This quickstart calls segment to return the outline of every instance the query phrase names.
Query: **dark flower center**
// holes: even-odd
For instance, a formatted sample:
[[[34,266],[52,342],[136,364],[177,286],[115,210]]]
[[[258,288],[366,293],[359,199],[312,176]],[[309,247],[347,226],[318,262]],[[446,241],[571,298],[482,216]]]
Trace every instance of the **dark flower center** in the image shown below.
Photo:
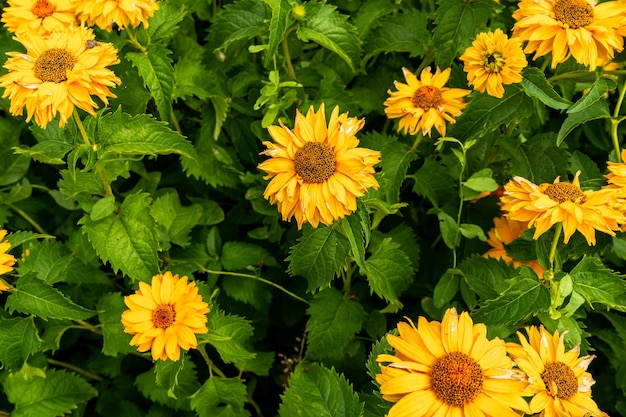
[[[570,201],[577,204],[581,204],[585,202],[586,198],[582,190],[573,184],[564,182],[564,183],[559,182],[554,184],[549,185],[544,192],[551,199],[559,203],[562,203],[566,201]]]
[[[484,56],[483,66],[488,73],[497,73],[501,71],[505,64],[505,60],[501,54],[497,52],[489,53]]]
[[[169,305],[160,305],[152,312],[152,321],[155,327],[164,329],[167,328],[173,324],[175,320],[175,311],[173,307]]]
[[[75,57],[71,53],[66,50],[57,48],[53,48],[46,51],[37,59],[34,65],[34,72],[36,77],[45,82],[61,83],[67,80],[66,71],[73,68],[77,61]]]
[[[593,20],[593,7],[583,0],[556,0],[553,9],[556,19],[573,29],[575,29],[589,25]]]
[[[461,352],[453,352],[445,355],[438,359],[432,367],[430,376],[431,378],[432,389],[440,400],[451,406],[462,407],[468,402],[472,401],[482,389],[484,377],[481,368],[477,362],[466,354]]]
[[[35,4],[32,10],[33,14],[42,19],[50,16],[56,11],[52,4],[45,0],[38,0]]]
[[[412,99],[412,101],[415,107],[424,109],[426,111],[432,108],[440,108],[442,101],[442,96],[441,91],[439,88],[431,86],[421,86],[415,93]]]
[[[305,183],[322,183],[328,179],[335,171],[335,159],[333,150],[326,144],[314,142],[307,142],[303,147],[296,152],[294,159],[294,165],[296,174],[301,177]]]
[[[546,387],[547,392],[554,397],[557,397],[561,399],[568,399],[578,393],[578,384],[577,379],[572,369],[563,362],[553,362],[555,363],[546,364],[544,370],[541,375],[541,377]]]

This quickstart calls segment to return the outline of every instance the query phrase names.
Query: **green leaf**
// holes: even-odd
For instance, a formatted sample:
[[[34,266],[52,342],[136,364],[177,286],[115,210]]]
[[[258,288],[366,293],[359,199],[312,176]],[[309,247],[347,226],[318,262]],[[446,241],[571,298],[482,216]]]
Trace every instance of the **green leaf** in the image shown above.
[[[528,67],[523,70],[522,75],[523,76],[522,85],[529,96],[539,99],[544,104],[552,108],[561,110],[569,108],[572,104],[570,101],[563,98],[557,93],[547,79],[542,71],[534,67]]]
[[[611,117],[607,102],[604,100],[594,101],[590,106],[586,107],[584,112],[579,111],[574,113],[569,113],[568,117],[563,122],[557,136],[557,145],[561,144],[570,132],[580,125],[591,120],[603,118],[609,118]]]
[[[622,311],[626,311],[626,282],[621,276],[605,267],[599,259],[594,257],[585,257],[571,270],[570,275],[573,281],[573,290],[583,296],[590,305],[597,304],[602,304],[610,308]]]
[[[171,59],[168,55],[172,53],[160,44],[150,44],[145,53],[135,52],[128,52],[125,56],[137,69],[144,82],[144,86],[149,90],[156,104],[161,120],[171,123],[172,106],[171,102],[174,82],[174,72]]]
[[[457,267],[463,272],[465,280],[472,290],[480,297],[485,300],[495,299],[510,286],[510,279],[520,274],[514,268],[508,265],[503,261],[492,258],[485,258],[475,255],[466,259]]]
[[[215,376],[211,376],[191,398],[191,408],[196,411],[199,417],[224,417],[228,416],[245,417],[250,416],[250,413],[244,409],[244,403],[246,402],[247,394],[246,386],[242,380],[238,378],[222,378]]]
[[[385,144],[381,152],[382,172],[382,180],[385,184],[381,187],[384,191],[388,203],[396,203],[400,201],[400,190],[405,180],[407,171],[412,161],[417,160],[417,154],[410,150],[408,146],[395,140],[375,134],[375,136],[383,139]]]
[[[18,374],[10,374],[3,383],[5,393],[9,401],[16,406],[11,413],[11,417],[56,417],[68,413],[79,405],[98,395],[96,390],[87,382],[75,374],[64,371],[45,370],[46,378],[36,377],[26,379]]]
[[[159,8],[149,20],[149,26],[145,30],[148,34],[152,42],[161,41],[167,41],[176,35],[179,29],[178,25],[181,23],[187,14],[186,7],[181,7],[179,3],[164,1],[159,3]]]
[[[280,44],[283,39],[288,26],[294,23],[294,21],[290,15],[291,6],[288,0],[263,0],[270,8],[272,12],[272,16],[270,20],[269,31],[269,41],[265,56],[264,64],[268,68],[272,62]]]
[[[211,42],[216,49],[226,50],[233,42],[240,40],[253,38],[257,36],[261,36],[267,33],[267,25],[265,21],[269,17],[267,12],[266,5],[262,2],[254,0],[240,0],[228,5],[225,5],[217,17],[211,28],[210,38]]]
[[[576,102],[568,109],[567,113],[570,114],[580,112],[587,109],[595,103],[602,99],[607,92],[616,88],[616,82],[609,78],[599,77],[591,86],[587,92]]]
[[[177,414],[171,414],[172,410],[190,410],[190,398],[200,387],[197,377],[195,367],[193,361],[186,361],[185,365],[177,375],[178,384],[171,390],[157,384],[157,379],[155,376],[155,372],[151,369],[138,376],[135,380],[135,384],[140,392],[147,398],[156,403],[167,406],[170,412],[169,417]]]
[[[362,415],[364,407],[348,382],[343,375],[337,373],[333,368],[329,369],[314,363],[305,363],[298,366],[289,379],[289,386],[281,397],[282,401],[278,413],[280,417],[336,417],[340,416],[351,417],[358,417]]]
[[[6,186],[17,182],[24,177],[28,170],[30,165],[30,158],[22,155],[15,155],[12,149],[0,149],[0,186]]]
[[[182,161],[183,168],[187,175],[197,178],[214,187],[224,186],[232,188],[240,183],[239,176],[241,174],[237,168],[236,163],[226,148],[223,147],[216,143],[213,137],[202,137],[196,144],[197,158],[190,158],[183,156]]]
[[[371,29],[380,26],[380,19],[385,16],[393,12],[394,8],[390,7],[390,0],[371,0],[366,2],[365,2],[359,7],[355,17],[354,17],[353,22],[359,34],[359,38],[364,39],[368,34]]]
[[[552,183],[557,177],[566,178],[570,167],[570,158],[567,150],[559,148],[556,144],[556,135],[551,132],[534,136],[525,143],[520,145],[516,139],[510,141],[505,139],[500,142],[506,152],[512,163],[511,171],[516,175],[521,176],[536,184],[545,182]]]
[[[230,297],[234,299],[251,305],[260,310],[264,310],[268,308],[271,302],[272,294],[268,285],[253,279],[236,276],[225,275],[221,277],[221,289]]]
[[[210,78],[211,74],[204,65],[200,62],[191,58],[186,57],[182,57],[174,66],[175,83],[173,88],[172,99],[175,100],[192,96],[195,96],[201,99],[206,99],[212,94],[207,83],[207,78]]]
[[[98,221],[91,220],[88,216],[84,216],[79,223],[83,225],[83,232],[87,234],[94,248],[103,262],[109,262],[115,272],[120,270],[134,280],[149,281],[159,271],[159,260],[157,254],[159,248],[156,235],[154,219],[149,215],[150,199],[144,192],[127,196],[121,205],[118,213]]]
[[[380,20],[377,28],[371,31],[365,41],[364,49],[367,51],[363,61],[367,61],[372,57],[380,53],[405,52],[411,57],[423,56],[424,52],[424,44],[429,41],[430,33],[427,27],[427,14],[413,9],[404,12],[382,17]]]
[[[243,318],[236,316],[224,314],[221,310],[215,308],[209,313],[207,326],[209,330],[207,334],[201,335],[198,337],[209,342],[218,352],[224,362],[237,365],[244,361],[255,357],[255,353],[251,352],[243,345],[249,344],[249,339],[253,333],[253,329],[249,321]]]
[[[121,320],[121,315],[127,308],[120,293],[110,293],[102,296],[97,305],[98,316],[103,336],[102,354],[115,357],[120,353],[124,354],[136,351],[136,347],[130,345],[131,335],[124,332]]]
[[[344,350],[353,339],[355,334],[361,330],[366,314],[362,306],[355,301],[344,298],[340,292],[332,288],[327,288],[315,295],[307,311],[310,316],[308,324],[307,351],[307,358],[315,360],[326,358],[341,358],[344,354]]]
[[[588,156],[577,150],[572,153],[571,160],[571,170],[575,173],[580,170],[581,172],[579,178],[580,184],[582,189],[598,189],[606,184],[606,180],[595,162]]]
[[[448,214],[442,210],[438,210],[437,216],[439,221],[439,226],[441,233],[444,242],[448,248],[453,249],[459,244],[460,240],[460,236],[458,227],[455,219]]]
[[[440,279],[434,289],[433,296],[433,300],[435,307],[440,308],[444,307],[448,303],[449,303],[459,290],[459,284],[460,278],[458,274],[453,271],[448,270]]]
[[[18,267],[21,275],[25,275],[29,272],[34,272],[37,277],[42,281],[49,284],[65,281],[67,276],[68,270],[72,262],[72,257],[69,250],[67,249],[58,241],[48,240],[29,245],[32,254],[24,259],[26,260]]]
[[[427,198],[435,207],[439,207],[448,202],[453,201],[457,198],[456,189],[456,182],[451,176],[449,169],[445,168],[441,163],[430,159],[426,159],[421,167],[414,173],[414,182],[413,191],[418,194]]]
[[[222,254],[220,261],[223,267],[228,271],[234,271],[246,269],[255,269],[259,267],[260,263],[267,259],[268,253],[265,248],[252,244],[241,242],[230,241],[225,243],[222,248]]]
[[[339,229],[344,236],[348,239],[351,251],[351,255],[354,259],[356,264],[362,269],[365,269],[365,258],[366,236],[369,236],[369,225],[365,228],[359,217],[358,211],[340,220]]]
[[[360,47],[360,41],[357,35],[356,28],[347,22],[347,16],[339,13],[333,5],[314,2],[308,2],[304,4],[306,12],[306,18],[298,25],[297,34],[298,38],[304,42],[312,41],[335,53],[345,61],[354,72],[359,66],[361,52]]]
[[[365,271],[371,290],[388,301],[395,304],[400,304],[399,297],[408,287],[413,281],[414,272],[409,256],[390,238],[385,238],[380,244],[375,251],[365,262]]]
[[[11,248],[16,248],[27,242],[38,239],[54,239],[55,237],[51,235],[45,234],[40,234],[28,231],[18,231],[20,232],[11,233],[5,237],[5,241],[11,244]]]
[[[15,291],[7,298],[5,306],[11,311],[18,311],[25,314],[32,314],[43,319],[64,319],[83,320],[93,316],[95,312],[76,304],[61,293],[51,285],[43,282],[31,275],[27,275],[19,279],[16,283],[17,290]]]
[[[115,196],[108,196],[98,200],[92,207],[90,215],[91,220],[96,221],[100,220],[113,214],[115,207]]]
[[[169,192],[155,199],[152,205],[152,214],[158,226],[163,229],[166,235],[171,242],[183,247],[188,246],[190,242],[189,232],[199,223],[203,213],[202,207],[198,204],[193,204],[190,206],[182,206],[178,195],[175,191]]]
[[[169,360],[165,361],[157,361],[154,367],[155,379],[157,385],[168,390],[168,395],[173,398],[175,398],[174,389],[179,385],[179,376],[184,368],[186,362],[185,359],[185,355],[182,355],[179,361],[173,361]]]
[[[8,319],[0,318],[0,350],[0,363],[2,367],[11,370],[18,370],[22,366],[29,356],[37,352],[42,344],[41,340],[34,322],[34,316],[24,318],[16,318]]]
[[[60,128],[56,120],[47,125],[46,129],[42,129],[35,124],[31,125],[30,129],[38,143],[30,148],[21,147],[19,148],[14,148],[15,153],[25,155],[39,162],[50,164],[64,164],[63,157],[75,147],[74,140],[76,136],[76,129],[75,124],[70,123],[64,128]]]
[[[328,287],[334,278],[345,265],[350,249],[349,241],[332,227],[325,227],[313,228],[309,226],[305,226],[301,237],[296,245],[291,247],[290,254],[286,261],[289,261],[288,273],[292,275],[299,275],[305,277],[308,283],[307,291],[312,292]]]
[[[482,241],[485,242],[488,240],[484,233],[483,229],[479,226],[474,224],[463,223],[459,225],[459,231],[464,238],[470,239],[477,238]]]

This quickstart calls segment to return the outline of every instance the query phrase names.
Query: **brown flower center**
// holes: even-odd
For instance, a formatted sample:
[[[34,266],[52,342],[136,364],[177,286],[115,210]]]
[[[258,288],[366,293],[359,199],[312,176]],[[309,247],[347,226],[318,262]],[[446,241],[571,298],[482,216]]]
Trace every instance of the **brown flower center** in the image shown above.
[[[38,0],[35,4],[32,10],[33,14],[38,17],[43,19],[52,15],[55,11],[54,6],[49,2],[45,0]]]
[[[155,327],[164,329],[167,328],[173,324],[175,320],[175,311],[173,307],[169,305],[160,305],[152,312],[152,321]]]
[[[50,82],[59,83],[67,80],[66,71],[73,68],[77,61],[75,57],[71,53],[66,50],[58,48],[53,48],[44,52],[36,61],[34,65],[34,72],[36,77],[45,82]]]
[[[296,152],[294,159],[294,165],[296,174],[301,177],[305,183],[321,183],[327,180],[335,171],[335,157],[332,149],[326,144],[315,142],[307,142],[303,147]]]
[[[593,7],[583,0],[556,0],[553,9],[556,19],[573,29],[575,29],[589,25],[593,20]]]
[[[427,111],[431,108],[440,108],[442,101],[442,96],[441,91],[439,88],[431,86],[421,86],[415,93],[412,99],[412,101],[415,107],[423,109]]]
[[[584,194],[581,189],[574,185],[570,183],[562,182],[552,184],[547,187],[544,192],[551,199],[559,203],[562,203],[566,201],[570,201],[577,204],[581,204],[585,202],[586,198]]]
[[[578,384],[577,379],[572,369],[564,363],[557,361],[546,365],[544,370],[541,375],[543,381],[549,394],[562,399],[568,399],[578,393]]]
[[[485,54],[484,58],[483,65],[485,69],[488,73],[497,73],[501,71],[505,64],[505,60],[501,54],[497,52]]]
[[[472,401],[482,389],[484,377],[481,368],[477,362],[466,354],[461,352],[453,352],[445,355],[438,359],[432,367],[430,376],[433,390],[439,399],[451,406],[462,407],[468,402]]]

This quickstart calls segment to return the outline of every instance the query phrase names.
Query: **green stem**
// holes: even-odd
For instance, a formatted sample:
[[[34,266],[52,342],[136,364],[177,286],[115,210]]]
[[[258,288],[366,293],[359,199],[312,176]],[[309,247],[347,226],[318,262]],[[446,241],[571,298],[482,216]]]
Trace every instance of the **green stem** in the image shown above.
[[[64,362],[53,359],[48,358],[46,361],[52,365],[60,366],[67,369],[71,370],[84,376],[91,379],[98,381],[103,381],[103,378],[97,375],[69,363]]]
[[[416,150],[423,139],[424,137],[421,131],[416,134],[416,137],[413,144],[407,153],[411,153],[415,151],[417,151]]]
[[[285,63],[287,68],[287,72],[290,79],[296,79],[295,71],[293,65],[291,61],[290,53],[288,43],[288,38],[289,34],[293,31],[293,27],[290,27],[285,33],[281,42],[281,46]]]
[[[81,320],[73,320],[77,323],[80,324],[80,327],[94,333],[99,335],[103,335],[102,331],[96,326],[93,325],[85,321]]]
[[[619,116],[626,91],[626,81],[622,86],[622,87],[619,91],[619,96],[613,112],[613,119],[611,119],[611,138],[612,142],[616,155],[616,159],[618,163],[622,163],[621,156],[621,152],[618,135],[618,126],[622,119],[619,119]]]
[[[13,204],[11,203],[5,203],[6,207],[7,206],[18,214],[25,220],[36,230],[41,234],[47,234],[41,226],[29,215],[21,209]]]
[[[255,402],[251,396],[248,396],[247,398],[247,402],[254,408],[255,412],[258,417],[263,417],[262,411],[261,410],[257,403]]]
[[[73,117],[83,140],[86,145],[93,147],[95,152],[95,144],[91,140],[88,135],[81,120],[76,107],[73,113]],[[106,175],[101,165],[96,163],[96,169],[105,187],[105,196],[112,196],[113,192],[109,182],[106,177]]]
[[[174,110],[172,108],[171,113],[171,117],[174,127],[178,133],[184,136],[180,127],[179,123],[175,114]]]
[[[208,367],[210,376],[212,377],[213,376],[213,372],[219,376],[223,378],[226,378],[226,376],[220,369],[216,367],[212,360],[210,359],[206,350],[205,344],[199,344],[198,348],[197,349],[205,361]]]
[[[140,52],[145,54],[147,51],[145,47],[138,41],[134,34],[131,30],[126,30],[126,32],[130,41]]]
[[[549,254],[550,270],[550,277],[554,277],[554,264],[557,246],[560,239],[561,234],[563,226],[561,222],[556,224],[555,234],[551,246]]]
[[[459,194],[460,200],[457,214],[455,235],[453,251],[453,268],[456,268],[457,264],[457,242],[459,238],[461,219],[464,201],[463,190],[462,186],[466,165],[467,165],[466,150],[464,146],[460,146],[463,152],[463,159],[459,176]]]

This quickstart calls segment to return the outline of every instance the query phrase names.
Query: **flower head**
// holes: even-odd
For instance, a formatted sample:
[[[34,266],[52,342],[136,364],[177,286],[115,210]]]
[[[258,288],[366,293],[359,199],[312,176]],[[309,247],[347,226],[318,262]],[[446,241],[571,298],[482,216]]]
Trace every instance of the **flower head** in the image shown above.
[[[45,35],[49,34],[54,31],[62,31],[76,24],[75,6],[73,5],[72,0],[8,0],[8,6],[3,9],[1,20],[9,31],[18,34],[22,34],[33,31]]]
[[[463,98],[471,92],[468,90],[444,87],[450,77],[451,68],[446,69],[442,72],[437,68],[436,73],[432,73],[429,66],[422,71],[419,80],[409,69],[403,68],[404,77],[408,84],[395,81],[394,85],[398,91],[387,90],[390,97],[384,102],[386,116],[391,119],[400,118],[399,129],[414,135],[419,131],[430,136],[432,127],[438,131],[442,137],[446,134],[446,122],[455,124],[455,118],[461,114],[461,110],[465,108],[466,104]]]
[[[578,63],[589,66],[592,71],[598,65],[604,65],[612,59],[615,53],[623,50],[623,39],[620,29],[623,25],[624,5],[617,1],[608,1],[598,4],[593,0],[521,0],[517,9],[513,14],[516,22],[513,28],[513,36],[528,42],[524,51],[528,53],[535,52],[534,59],[552,53],[552,69],[572,56]]]
[[[152,358],[164,360],[168,358],[174,361],[178,360],[180,356],[180,348],[187,350],[191,348],[196,348],[198,344],[195,334],[203,334],[208,332],[206,325],[209,308],[207,303],[203,301],[194,282],[187,282],[187,276],[180,278],[168,271],[164,274],[155,275],[152,280],[151,285],[143,282],[139,282],[139,289],[133,294],[125,297],[124,301],[129,309],[123,312],[121,319],[125,332],[134,335],[129,345],[138,346],[138,351],[143,352],[151,350]]]
[[[579,357],[579,348],[577,347],[565,352],[563,335],[559,336],[559,331],[551,335],[542,325],[539,329],[534,326],[526,328],[528,339],[518,331],[518,335],[521,345],[514,343],[508,343],[507,347],[517,366],[527,374],[530,383],[525,392],[534,397],[529,402],[530,412],[541,417],[566,416],[578,417],[589,416],[606,416],[598,407],[591,397],[591,387],[595,382],[590,373],[586,371],[594,356]]]
[[[503,97],[504,91],[503,84],[510,84],[522,81],[521,71],[527,66],[527,61],[519,39],[513,38],[509,39],[499,28],[493,32],[486,32],[478,34],[471,47],[468,47],[460,58],[464,63],[464,70],[467,74],[468,83],[474,86],[475,91],[486,92],[490,95],[499,98]]]
[[[109,43],[96,42],[92,30],[83,26],[61,32],[53,32],[48,38],[36,33],[25,34],[16,38],[26,47],[27,53],[15,52],[7,53],[10,57],[3,66],[10,71],[0,78],[0,86],[5,88],[3,98],[9,97],[11,102],[10,111],[13,115],[22,115],[25,107],[28,114],[27,121],[34,117],[36,123],[43,128],[59,114],[59,126],[64,127],[76,106],[95,116],[94,108],[99,107],[90,96],[94,95],[108,105],[108,97],[116,97],[108,88],[121,84],[120,80],[107,66],[119,63],[116,49]]]
[[[423,317],[419,317],[417,328],[411,321],[398,323],[399,336],[387,335],[387,341],[395,350],[395,355],[382,354],[377,357],[377,362],[390,362],[387,366],[381,366],[381,374],[376,375],[383,398],[396,403],[390,410],[388,417],[407,417],[420,416],[425,417],[482,416],[519,417],[520,413],[513,410],[527,411],[527,404],[522,395],[527,384],[522,373],[513,369],[513,361],[507,356],[505,342],[497,338],[491,340],[487,339],[485,324],[474,324],[468,313],[464,312],[459,316],[453,307],[446,312],[441,322],[429,322]]]
[[[7,253],[11,246],[9,242],[4,241],[7,231],[3,229],[4,230],[0,230],[0,275],[2,275],[12,271],[16,260],[14,256]],[[1,290],[7,290],[5,288]]]
[[[608,190],[581,190],[578,178],[580,170],[572,182],[560,182],[558,177],[553,184],[545,183],[537,185],[521,177],[515,177],[506,185],[504,194],[501,198],[502,209],[507,212],[506,216],[510,219],[529,223],[528,227],[535,227],[533,239],[536,239],[557,223],[562,223],[564,234],[564,242],[567,243],[576,230],[580,231],[586,239],[589,245],[596,245],[595,230],[614,235],[614,231],[620,229],[619,225],[626,222],[624,215],[614,208],[615,193]]]
[[[91,26],[95,25],[107,31],[111,31],[115,23],[119,31],[129,26],[136,27],[143,23],[145,27],[148,27],[148,20],[159,8],[156,0],[73,0],[76,4],[76,13],[81,22],[85,22]]]
[[[378,189],[378,183],[374,176],[374,165],[380,161],[380,152],[358,147],[359,141],[355,135],[364,126],[364,120],[351,117],[346,113],[339,115],[339,108],[335,106],[327,125],[323,103],[316,114],[312,106],[305,116],[297,111],[294,128],[290,129],[280,122],[280,126],[269,126],[268,130],[275,142],[263,142],[267,149],[261,153],[271,158],[259,164],[258,168],[266,172],[265,179],[271,179],[265,190],[264,196],[272,204],[276,203],[283,219],[288,220],[294,216],[300,229],[304,223],[308,222],[316,228],[320,222],[327,225],[355,211],[357,207],[355,198],[363,196],[369,188]]]

